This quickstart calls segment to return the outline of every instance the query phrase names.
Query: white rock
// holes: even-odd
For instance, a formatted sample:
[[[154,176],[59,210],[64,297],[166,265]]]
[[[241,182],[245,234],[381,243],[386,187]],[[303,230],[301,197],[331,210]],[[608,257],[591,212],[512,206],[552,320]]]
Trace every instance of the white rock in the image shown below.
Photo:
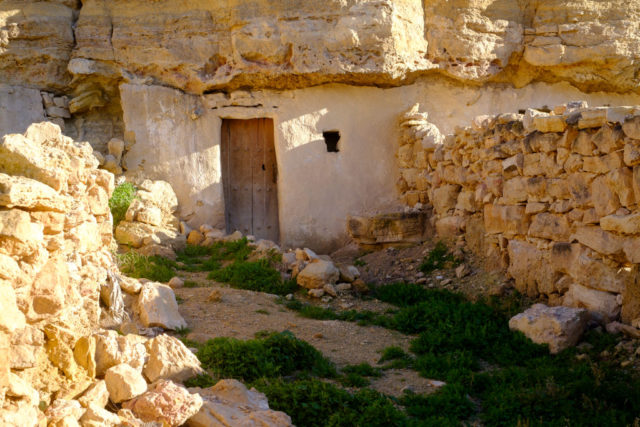
[[[106,385],[111,401],[117,403],[129,400],[144,393],[147,389],[147,384],[141,373],[137,370],[126,364],[121,364],[110,368],[106,371],[105,378]]]
[[[140,313],[140,317],[145,327],[159,326],[164,328],[173,330],[186,327],[187,324],[180,314],[173,290],[168,286],[154,282],[148,282],[143,285],[138,298],[138,306]]]
[[[152,339],[147,342],[146,347],[149,354],[149,359],[143,370],[144,374],[150,382],[154,382],[160,379],[168,379],[178,382],[182,382],[188,379],[204,372],[197,357],[179,340],[166,334],[162,334]]]
[[[102,426],[109,427],[121,425],[120,417],[117,415],[97,405],[90,405],[84,414],[80,419],[80,425],[83,427],[100,427]]]
[[[305,267],[297,276],[297,283],[301,286],[310,289],[322,288],[326,284],[335,284],[341,274],[332,262],[316,259]]]
[[[325,284],[323,288],[324,292],[329,295],[333,297],[337,297],[337,291],[335,287],[331,284]]]
[[[204,403],[198,412],[188,420],[186,425],[190,427],[235,426],[292,427],[291,418],[283,412],[275,411],[270,409],[265,395],[253,389],[249,390],[237,380],[228,379],[219,381],[216,385],[207,389],[197,388],[192,388],[188,390],[203,397]]]
[[[88,388],[82,395],[78,400],[81,405],[86,408],[91,406],[103,408],[107,405],[109,398],[109,393],[106,386],[106,382],[103,380],[98,380]]]
[[[576,344],[580,338],[586,327],[589,317],[587,310],[565,307],[549,307],[543,304],[535,304],[524,312],[512,317],[509,322],[509,327],[513,330],[518,330],[522,332],[533,341],[539,344],[548,344],[551,353],[556,353]]]
[[[173,277],[168,283],[168,286],[172,288],[172,289],[181,288],[184,286],[184,281],[180,278],[176,276],[177,277]]]
[[[123,404],[123,408],[131,410],[135,416],[145,422],[158,422],[170,426],[180,426],[199,411],[202,406],[203,401],[199,394],[190,394],[185,388],[167,380],[159,380],[150,387],[149,391],[138,397]],[[235,423],[231,425],[239,425]]]
[[[572,284],[569,289],[565,294],[563,300],[563,305],[574,307],[586,308],[586,309],[607,321],[615,320],[619,315],[621,307],[616,296],[618,295],[607,292],[591,289],[578,284]]]

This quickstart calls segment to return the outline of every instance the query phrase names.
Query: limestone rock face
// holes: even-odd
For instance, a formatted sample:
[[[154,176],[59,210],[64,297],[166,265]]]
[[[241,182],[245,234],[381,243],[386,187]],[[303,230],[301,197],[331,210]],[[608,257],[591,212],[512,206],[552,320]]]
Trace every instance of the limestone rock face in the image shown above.
[[[76,0],[44,2],[32,2],[28,0],[13,0],[4,3],[0,15],[0,81],[10,84],[34,86],[45,89],[54,90],[65,87],[70,79],[67,67],[74,44],[73,24],[75,11],[80,6]]]
[[[202,398],[197,394],[190,394],[185,388],[167,380],[159,380],[147,392],[140,396],[123,404],[123,408],[131,410],[136,417],[145,422],[159,422],[171,426],[178,426],[184,424],[188,419],[199,411],[202,406],[203,402]]]
[[[168,329],[176,330],[175,329],[188,326],[180,314],[173,290],[168,286],[159,283],[149,282],[143,285],[138,298],[138,306],[140,313],[140,318],[145,326],[159,326]]]
[[[556,353],[576,344],[580,338],[586,327],[589,316],[586,310],[563,307],[549,307],[543,304],[535,304],[524,312],[512,317],[509,322],[509,327],[522,332],[533,341],[540,344],[548,344],[551,353]]]
[[[143,373],[151,383],[159,379],[168,379],[178,382],[182,382],[192,377],[200,374],[204,372],[200,366],[200,362],[197,358],[182,342],[175,338],[164,334],[149,340],[146,345],[149,353],[149,359],[144,368]]]
[[[463,81],[509,80],[520,86],[536,79],[565,80],[585,89],[604,88],[621,91],[636,90],[635,77],[639,37],[634,29],[638,21],[640,5],[610,2],[605,9],[585,0],[568,4],[559,0],[536,3],[532,1],[503,3],[493,7],[467,0],[453,4],[444,0],[430,2],[385,0],[380,2],[355,1],[314,3],[296,2],[285,3],[251,2],[250,6],[232,1],[204,1],[177,6],[171,2],[138,2],[91,0],[83,3],[76,32],[77,43],[69,69],[81,78],[94,73],[102,78],[120,74],[119,66],[131,73],[149,76],[162,84],[195,93],[221,88],[236,88],[241,86],[287,88],[334,82],[377,84],[398,84],[413,75],[434,70]],[[171,37],[172,44],[161,43]]]
[[[186,422],[188,427],[207,427],[213,425],[257,425],[273,427],[284,427],[293,425],[289,416],[285,413],[269,409],[268,401],[265,395],[253,389],[249,390],[238,380],[221,380],[213,386],[207,389],[197,388],[189,388],[190,392],[199,394],[203,398],[204,403],[200,410]]]

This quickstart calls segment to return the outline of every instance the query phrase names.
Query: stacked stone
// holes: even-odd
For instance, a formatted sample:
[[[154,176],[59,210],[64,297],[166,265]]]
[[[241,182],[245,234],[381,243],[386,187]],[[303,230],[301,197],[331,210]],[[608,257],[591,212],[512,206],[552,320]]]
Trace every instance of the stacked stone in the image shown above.
[[[77,143],[62,135],[59,127],[51,123],[32,124],[24,135],[16,134],[4,136],[0,141],[0,296],[0,425],[33,425],[43,416],[37,405],[55,392],[63,395],[73,392],[74,384],[84,376],[73,360],[72,348],[77,337],[94,330],[99,323],[100,311],[99,302],[100,284],[105,282],[109,270],[115,266],[107,246],[113,236],[108,201],[114,186],[113,174],[97,169],[98,164],[88,143]],[[38,387],[38,392],[28,384]]]
[[[620,316],[627,323],[640,322],[640,288],[635,280],[640,254],[640,107],[606,107],[588,108],[584,102],[561,105],[548,112],[529,109],[525,114],[507,114],[477,117],[470,128],[459,129],[432,152],[427,153],[427,166],[420,168],[421,157],[413,156],[413,169],[402,169],[403,178],[412,174],[418,177],[404,194],[414,191],[426,192],[434,209],[436,230],[440,236],[464,238],[468,247],[494,264],[506,268],[519,290],[532,296],[545,295],[550,304],[584,307],[605,319],[613,320]],[[409,205],[416,200],[405,197]]]

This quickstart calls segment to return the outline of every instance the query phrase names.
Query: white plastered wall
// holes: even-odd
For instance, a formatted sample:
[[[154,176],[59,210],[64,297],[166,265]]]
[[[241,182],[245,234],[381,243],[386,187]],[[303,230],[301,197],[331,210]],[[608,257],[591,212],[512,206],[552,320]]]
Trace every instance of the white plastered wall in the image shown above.
[[[395,188],[398,172],[394,155],[398,138],[397,120],[399,115],[418,102],[443,133],[450,133],[457,126],[467,126],[476,115],[516,111],[530,107],[552,106],[573,100],[586,100],[592,105],[619,105],[640,104],[640,96],[603,93],[585,94],[567,84],[534,84],[518,90],[508,86],[464,87],[442,80],[429,80],[402,87],[389,89],[329,85],[286,92],[266,91],[192,96],[165,87],[121,85],[125,130],[135,132],[136,143],[125,157],[128,173],[169,181],[178,195],[182,216],[193,225],[208,223],[220,227],[224,227],[224,201],[221,178],[220,155],[220,131],[223,118],[245,119],[265,117],[274,119],[274,137],[279,176],[278,189],[281,241],[284,246],[306,246],[322,251],[333,249],[347,241],[346,220],[348,215],[370,214],[401,209]],[[321,132],[337,129],[341,136],[338,153],[327,153]]]

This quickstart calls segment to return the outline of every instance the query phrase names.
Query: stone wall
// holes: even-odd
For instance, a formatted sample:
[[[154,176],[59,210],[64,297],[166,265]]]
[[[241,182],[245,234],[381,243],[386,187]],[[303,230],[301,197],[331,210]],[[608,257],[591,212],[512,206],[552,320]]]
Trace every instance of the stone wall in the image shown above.
[[[621,315],[623,321],[629,323],[640,317],[640,287],[636,282],[637,268],[640,258],[640,107],[589,107],[583,101],[558,106],[549,112],[529,109],[523,114],[512,113],[477,117],[471,127],[457,128],[453,134],[443,137],[416,106],[401,118],[402,137],[397,156],[403,174],[397,185],[406,203],[412,206],[420,203],[433,205],[436,231],[443,238],[464,240],[469,248],[487,260],[488,264],[505,268],[514,280],[517,289],[531,296],[541,295],[551,303],[585,307],[609,319],[614,319]]]
[[[102,312],[99,303],[101,285],[106,283],[108,271],[116,268],[109,247],[112,237],[112,223],[107,201],[114,187],[114,175],[97,168],[98,163],[89,144],[76,142],[62,135],[59,127],[50,123],[30,125],[25,134],[6,135],[0,141],[0,295],[0,425],[33,425],[44,416],[38,408],[40,401],[49,402],[52,396],[67,398],[76,395],[90,379],[84,369],[78,367],[73,356],[74,344],[80,336],[93,333],[99,326]]]

